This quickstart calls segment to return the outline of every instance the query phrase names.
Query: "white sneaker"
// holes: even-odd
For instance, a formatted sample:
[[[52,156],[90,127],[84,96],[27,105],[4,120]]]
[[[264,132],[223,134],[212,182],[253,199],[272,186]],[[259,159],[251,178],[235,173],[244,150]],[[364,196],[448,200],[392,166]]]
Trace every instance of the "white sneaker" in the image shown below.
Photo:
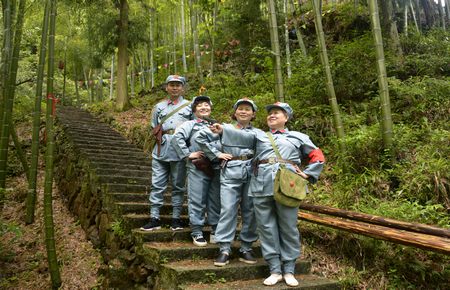
[[[278,273],[274,273],[269,276],[269,277],[264,280],[263,284],[267,286],[272,286],[283,280],[283,276],[280,274]]]
[[[199,234],[200,235],[197,235],[193,237],[193,241],[194,245],[201,247],[205,247],[207,245],[207,241],[204,239],[203,235]]]
[[[216,244],[215,237],[215,235],[214,234],[210,234],[210,238],[209,243],[214,244]]]
[[[285,281],[288,286],[294,287],[299,285],[299,283],[292,273],[287,273],[286,275],[285,273],[283,277]]]

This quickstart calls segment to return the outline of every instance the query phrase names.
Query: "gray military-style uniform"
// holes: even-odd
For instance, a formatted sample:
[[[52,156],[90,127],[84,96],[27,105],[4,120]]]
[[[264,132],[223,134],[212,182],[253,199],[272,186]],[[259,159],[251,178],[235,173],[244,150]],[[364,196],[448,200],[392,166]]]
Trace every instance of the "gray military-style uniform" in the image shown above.
[[[162,124],[162,130],[166,133],[162,135],[161,147],[159,157],[156,145],[152,152],[152,182],[150,196],[150,205],[151,203],[150,213],[152,218],[160,218],[160,209],[164,203],[163,195],[167,187],[170,176],[172,186],[172,204],[173,208],[172,217],[178,219],[180,217],[184,200],[186,177],[186,170],[185,163],[177,154],[171,144],[173,133],[176,127],[187,121],[192,119],[192,111],[190,106],[187,105],[174,114]],[[171,112],[175,110],[189,101],[180,96],[177,100],[173,101],[166,99],[156,104],[152,112],[151,127],[153,128],[160,124],[161,120]]]
[[[252,201],[248,195],[248,191],[250,180],[251,159],[254,153],[252,148],[247,148],[235,145],[240,141],[224,142],[222,138],[222,149],[220,150],[213,146],[209,142],[212,132],[208,130],[200,131],[197,141],[208,158],[213,159],[217,158],[222,153],[227,153],[232,155],[236,160],[231,160],[227,162],[225,167],[221,169],[220,180],[220,201],[221,206],[220,217],[215,234],[215,240],[220,246],[220,252],[226,252],[231,255],[231,243],[235,237],[239,205],[240,205],[242,221],[242,227],[239,238],[241,242],[240,252],[246,252],[251,250],[252,243],[258,239],[256,232],[256,225]],[[251,126],[243,128],[236,124],[224,124],[223,126],[230,129],[252,132],[255,128]]]
[[[224,126],[222,136],[222,144],[232,143],[236,146],[254,148],[255,152],[254,162],[257,167],[250,183],[249,194],[252,198],[254,205],[258,232],[261,243],[263,257],[269,265],[270,273],[294,273],[296,260],[300,255],[300,236],[297,226],[298,207],[286,207],[274,201],[273,193],[274,180],[280,165],[276,160],[276,154],[266,133],[261,130],[257,129],[252,133],[232,129]],[[288,160],[300,165],[302,159],[307,157],[315,150],[320,150],[315,146],[307,135],[285,129],[277,132],[272,132],[274,140],[283,159]],[[323,166],[323,161],[316,161],[307,165],[303,172],[309,176],[309,181],[313,183],[317,181]],[[286,167],[295,172],[293,165],[287,163]],[[264,159],[267,163],[259,164]]]
[[[201,130],[208,130],[208,123],[200,118],[186,122],[177,128],[172,140],[172,144],[179,157],[187,160],[188,182],[188,209],[192,236],[202,235],[202,229],[206,222],[205,212],[207,217],[207,224],[209,224],[214,232],[219,219],[220,209],[220,182],[219,184],[220,174],[218,160],[212,160],[214,176],[212,178],[196,168],[188,157],[193,152],[202,150],[197,142],[197,138]],[[220,139],[216,137],[215,140],[208,140],[211,146],[218,149],[221,148]]]

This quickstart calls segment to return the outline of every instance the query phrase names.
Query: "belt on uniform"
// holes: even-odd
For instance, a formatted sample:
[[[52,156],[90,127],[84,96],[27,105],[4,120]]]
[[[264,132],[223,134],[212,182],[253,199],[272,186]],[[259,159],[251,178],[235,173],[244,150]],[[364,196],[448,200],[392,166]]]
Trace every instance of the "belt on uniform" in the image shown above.
[[[257,164],[273,164],[278,163],[289,164],[296,165],[298,164],[290,160],[281,159],[274,157],[272,157],[270,158],[257,161]]]
[[[165,135],[166,134],[171,135],[176,131],[172,129],[173,130],[170,130],[162,131],[162,134]]]
[[[235,156],[230,159],[231,160],[240,160],[242,161],[249,160],[253,158],[253,155],[242,155],[240,156]]]
[[[261,164],[274,164],[278,163],[287,164],[296,165],[298,164],[290,160],[280,159],[275,157],[271,157],[271,158],[260,160],[258,160],[253,164],[252,169],[254,176],[257,176],[258,174],[258,166]]]

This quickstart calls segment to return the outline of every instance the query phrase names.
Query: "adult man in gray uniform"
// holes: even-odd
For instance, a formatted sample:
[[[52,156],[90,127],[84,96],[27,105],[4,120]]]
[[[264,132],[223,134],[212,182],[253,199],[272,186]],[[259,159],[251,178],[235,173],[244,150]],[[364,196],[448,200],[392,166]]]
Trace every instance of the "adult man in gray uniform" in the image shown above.
[[[189,101],[185,100],[183,96],[186,82],[184,77],[176,75],[169,75],[166,80],[166,90],[169,95],[166,99],[156,104],[152,112],[151,122],[151,126],[155,131],[156,126],[161,126],[159,134],[160,139],[157,143],[152,152],[152,182],[150,196],[150,222],[143,226],[141,230],[149,231],[156,230],[161,228],[160,215],[160,209],[163,204],[163,195],[167,187],[170,176],[172,186],[172,222],[171,229],[175,231],[184,228],[180,218],[185,191],[186,169],[185,162],[179,158],[171,144],[171,140],[176,127],[189,120],[192,119],[192,112]]]

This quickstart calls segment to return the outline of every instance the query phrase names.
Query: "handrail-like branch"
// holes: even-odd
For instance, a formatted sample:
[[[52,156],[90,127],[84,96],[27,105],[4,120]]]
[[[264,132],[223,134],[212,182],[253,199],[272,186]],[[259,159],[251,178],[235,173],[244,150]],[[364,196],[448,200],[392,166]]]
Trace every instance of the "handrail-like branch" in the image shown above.
[[[396,220],[379,216],[355,212],[330,207],[321,205],[316,205],[305,203],[300,204],[300,209],[306,210],[312,212],[320,213],[344,218],[354,220],[365,222],[378,225],[409,231],[426,234],[443,237],[450,238],[450,230],[429,225],[417,223],[413,223],[401,221]]]
[[[352,220],[348,220],[324,216],[312,213],[300,212],[298,215],[299,218],[306,221],[347,231],[368,236],[375,238],[424,249],[450,255],[450,239],[426,234],[407,231],[384,226],[361,222]]]

